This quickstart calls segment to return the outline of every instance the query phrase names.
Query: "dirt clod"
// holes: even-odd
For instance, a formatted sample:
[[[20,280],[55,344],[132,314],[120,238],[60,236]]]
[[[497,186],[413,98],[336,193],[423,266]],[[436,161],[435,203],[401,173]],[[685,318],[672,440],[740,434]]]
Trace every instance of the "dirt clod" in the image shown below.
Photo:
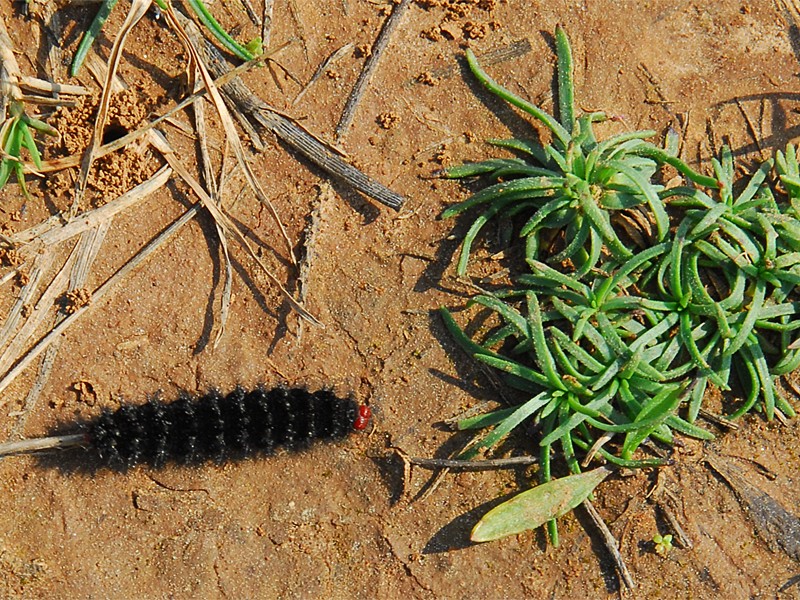
[[[396,113],[392,112],[384,112],[377,115],[376,121],[381,128],[386,129],[390,129],[396,126],[400,119]]]
[[[417,76],[416,80],[420,83],[431,86],[437,86],[439,83],[439,79],[434,76],[430,71],[425,71]]]
[[[72,314],[81,308],[88,305],[91,301],[91,291],[86,288],[77,288],[77,289],[66,292],[63,302],[63,309],[66,314]]]
[[[120,150],[95,160],[88,180],[87,208],[99,206],[129,190],[148,178],[158,166],[147,151],[124,151]],[[82,96],[74,107],[60,107],[49,121],[60,132],[60,143],[49,148],[49,158],[59,158],[75,154],[82,155],[90,144],[98,109],[98,98]],[[127,90],[113,96],[110,105],[104,141],[111,141],[135,130],[143,124],[148,113],[150,103],[131,90]],[[50,196],[61,205],[69,203],[74,194],[76,171],[72,169],[55,173],[46,179],[46,188]]]

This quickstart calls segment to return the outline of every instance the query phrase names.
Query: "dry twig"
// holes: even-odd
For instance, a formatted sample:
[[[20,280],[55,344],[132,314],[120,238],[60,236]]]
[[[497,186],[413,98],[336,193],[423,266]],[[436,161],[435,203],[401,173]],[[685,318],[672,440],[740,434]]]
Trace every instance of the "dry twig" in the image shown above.
[[[394,8],[392,12],[387,18],[373,46],[369,55],[366,59],[362,70],[346,103],[343,111],[335,130],[335,138],[337,143],[343,138],[345,132],[351,123],[358,105],[385,49],[388,45],[392,34],[398,25],[406,10],[411,5],[411,0],[402,0]]]
[[[600,515],[591,502],[587,499],[581,504],[584,508],[601,534],[604,543],[611,555],[621,580],[628,589],[635,589],[635,583],[625,563],[619,550],[619,544]]]
[[[301,89],[292,102],[292,107],[300,101],[315,82],[339,60],[346,54],[352,50],[354,44],[350,42],[339,48],[329,55],[318,67],[306,85]]]
[[[292,264],[296,264],[293,248],[293,244],[274,206],[265,193],[249,164],[242,144],[232,119],[218,88],[215,84],[200,52],[200,48],[204,47],[205,43],[198,43],[199,31],[195,35],[193,40],[186,30],[197,30],[197,26],[175,10],[170,3],[166,12],[167,18],[189,53],[192,61],[200,73],[203,84],[208,91],[209,96],[221,120],[228,142],[231,146],[248,183],[258,199],[269,211],[276,223],[287,246],[288,254]]]
[[[371,198],[395,210],[400,210],[405,202],[404,198],[371,178],[343,159],[340,153],[333,150],[289,118],[279,113],[261,100],[236,77],[219,88],[232,104],[256,127],[270,132],[329,174],[341,179],[357,190]],[[215,77],[220,78],[230,71],[219,51],[203,37],[192,23],[188,22],[186,26],[186,32],[193,41],[204,63]],[[178,18],[182,23],[186,18],[176,12]]]

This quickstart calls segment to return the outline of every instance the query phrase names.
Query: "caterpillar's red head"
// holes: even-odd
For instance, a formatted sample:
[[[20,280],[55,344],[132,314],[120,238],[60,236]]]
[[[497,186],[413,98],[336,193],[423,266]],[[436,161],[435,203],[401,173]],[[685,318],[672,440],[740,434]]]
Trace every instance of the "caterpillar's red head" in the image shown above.
[[[360,405],[358,409],[358,413],[356,418],[353,424],[353,429],[359,431],[365,430],[368,425],[371,418],[372,414],[371,408],[367,405]]]

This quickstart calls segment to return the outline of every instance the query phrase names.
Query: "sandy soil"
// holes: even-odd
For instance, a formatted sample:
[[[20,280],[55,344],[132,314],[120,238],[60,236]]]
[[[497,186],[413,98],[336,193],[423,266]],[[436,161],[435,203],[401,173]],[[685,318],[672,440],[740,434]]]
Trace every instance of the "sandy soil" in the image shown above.
[[[34,365],[2,393],[4,439],[19,431],[32,438],[127,399],[264,384],[330,387],[372,405],[375,431],[300,453],[219,466],[114,472],[81,468],[80,454],[53,458],[13,457],[0,463],[0,594],[4,597],[279,598],[779,598],[798,597],[798,561],[759,535],[731,489],[706,463],[707,456],[727,456],[756,485],[797,513],[800,436],[794,423],[786,426],[752,416],[708,446],[687,440],[670,469],[613,477],[600,487],[596,505],[618,539],[638,588],[623,592],[599,538],[581,513],[561,519],[562,546],[548,547],[541,531],[485,545],[470,545],[469,530],[482,513],[532,481],[532,471],[449,474],[425,500],[413,501],[430,474],[416,469],[404,490],[402,465],[389,448],[396,447],[413,456],[444,456],[466,440],[436,424],[503,392],[451,342],[433,310],[463,304],[467,290],[453,279],[451,261],[465,224],[436,219],[442,209],[470,192],[456,183],[429,179],[440,165],[497,153],[480,140],[529,133],[532,125],[478,89],[460,61],[466,43],[482,54],[527,39],[530,51],[490,66],[493,76],[516,92],[550,108],[553,79],[552,30],[562,22],[573,41],[580,106],[622,116],[603,131],[674,126],[684,132],[683,156],[701,167],[726,135],[744,165],[796,138],[800,35],[781,2],[599,1],[541,3],[522,0],[418,0],[404,15],[341,146],[365,172],[409,198],[399,214],[377,206],[275,142],[251,159],[299,251],[311,256],[304,272],[306,306],[325,326],[301,325],[250,258],[232,244],[234,270],[232,312],[219,344],[215,347],[224,272],[216,229],[205,213],[193,221],[109,295],[96,302],[64,335],[38,403],[22,409],[38,369]],[[330,141],[342,107],[392,3],[362,0],[275,2],[272,44],[299,39],[278,55],[282,70],[259,69],[244,76],[252,90],[323,139]],[[168,29],[148,16],[136,27],[122,59],[121,74],[132,89],[116,103],[116,126],[127,130],[182,98],[186,55]],[[115,218],[84,287],[92,291],[195,201],[186,185],[173,183]],[[268,215],[235,172],[226,183],[228,209],[284,283],[295,290],[299,281]],[[35,200],[26,201],[15,184],[0,192],[3,231],[22,231],[71,206],[75,170],[29,184]],[[91,179],[85,209],[99,205],[147,177],[162,165],[148,148],[131,149],[104,162]],[[40,11],[26,19],[6,0],[0,6],[24,72],[44,77]],[[64,142],[47,148],[50,157],[79,150],[93,114],[91,101],[53,116]],[[214,2],[212,12],[243,41],[259,34],[239,1]],[[658,502],[673,513],[693,544],[660,557],[653,551],[652,535],[672,531]],[[59,9],[59,35],[68,58],[94,9]],[[327,56],[350,41],[355,46],[293,106],[292,101],[304,84]],[[197,165],[195,140],[170,124],[164,129],[187,163]],[[107,24],[100,51],[105,57],[125,15],[122,2]],[[3,284],[0,307],[5,315],[21,291],[19,278]],[[69,241],[46,273],[52,278],[73,248]],[[222,148],[218,133],[211,136],[211,153],[218,162]],[[77,80],[97,93],[98,85],[85,70]],[[519,440],[517,450],[533,449],[535,440]]]

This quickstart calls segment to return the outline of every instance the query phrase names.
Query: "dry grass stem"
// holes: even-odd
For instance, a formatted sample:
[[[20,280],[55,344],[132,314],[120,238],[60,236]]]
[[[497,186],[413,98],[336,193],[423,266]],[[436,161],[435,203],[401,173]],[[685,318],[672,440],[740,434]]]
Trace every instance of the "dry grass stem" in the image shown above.
[[[122,50],[130,32],[150,7],[152,0],[132,0],[130,9],[112,47],[101,95],[97,115],[95,120],[92,139],[81,161],[81,170],[76,183],[75,192],[72,205],[68,215],[70,219],[76,214],[85,194],[90,172],[97,150],[102,144],[102,138],[112,94],[115,90],[114,79],[122,54]]]
[[[143,248],[127,263],[96,289],[92,293],[92,303],[82,306],[59,323],[32,348],[14,364],[13,368],[6,372],[0,381],[0,394],[44,351],[75,322],[93,307],[98,305],[100,300],[111,291],[135,269],[148,258],[196,215],[202,205],[198,203],[187,211],[166,229]],[[6,399],[0,399],[0,406],[6,403]]]
[[[288,0],[289,7],[291,16],[296,26],[298,37],[300,41],[306,61],[308,61],[308,50],[305,33],[305,28],[301,18],[300,17],[296,0]]]
[[[22,80],[22,75],[14,54],[13,45],[9,36],[3,20],[0,18],[0,98],[2,98],[4,108],[7,101],[21,101],[22,97],[22,92],[20,88],[20,83]]]
[[[221,203],[222,196],[222,174],[218,183],[214,173],[212,162],[208,147],[208,134],[206,126],[204,101],[200,100],[193,104],[197,136],[199,144],[201,165],[206,187],[211,191],[210,196],[213,201]],[[219,325],[214,342],[214,349],[218,345],[224,333],[228,319],[232,294],[232,285],[233,271],[229,253],[227,238],[223,227],[215,220],[215,227],[217,231],[225,267],[225,277],[219,317]]]
[[[19,234],[24,239],[37,242],[36,248],[44,247],[48,249],[36,258],[29,282],[25,287],[8,317],[0,334],[0,347],[4,346],[13,332],[13,340],[0,358],[0,373],[5,373],[3,387],[7,385],[46,348],[50,356],[52,345],[60,339],[54,333],[61,332],[91,305],[81,306],[72,314],[63,317],[33,349],[23,356],[24,350],[33,334],[41,327],[59,296],[69,289],[73,290],[83,287],[89,275],[91,266],[97,255],[114,216],[123,210],[134,205],[151,193],[166,184],[173,172],[169,167],[162,167],[152,178],[105,205],[82,215],[65,224],[51,218],[45,223],[49,228],[37,227],[38,236],[30,237],[30,231]],[[19,330],[15,331],[24,307],[30,304],[44,272],[54,260],[56,246],[80,233],[81,239],[60,271],[39,299],[33,311]],[[135,258],[91,295],[95,302],[123,276],[137,263]],[[49,372],[46,359],[39,372],[40,381],[45,380]],[[32,405],[35,400],[35,388],[29,395],[26,406]]]
[[[270,44],[273,15],[273,10],[274,0],[264,0],[262,16],[261,36],[263,48],[269,48]]]
[[[203,83],[220,118],[228,140],[248,183],[260,202],[265,205],[276,223],[287,246],[288,255],[292,263],[296,265],[297,261],[294,255],[293,244],[271,200],[267,197],[250,166],[234,123],[220,93],[202,59],[195,44],[201,45],[198,41],[201,37],[196,25],[175,11],[170,4],[165,14],[189,53],[192,61],[199,70]],[[186,29],[195,29],[195,37],[194,44]]]
[[[242,245],[251,257],[259,266],[268,278],[279,290],[289,304],[300,316],[317,325],[322,325],[316,318],[297,302],[279,280],[263,262],[239,229],[221,209],[178,158],[174,151],[165,139],[160,137],[155,147],[164,157],[173,169],[192,189],[200,199],[204,207],[208,209],[214,221],[222,226],[226,233],[230,235]]]
[[[410,457],[407,458],[408,462],[413,466],[432,470],[446,468],[453,470],[466,471],[479,471],[505,469],[512,469],[530,466],[539,463],[538,458],[533,456],[521,456],[509,458],[480,460],[437,459]]]
[[[56,436],[10,442],[0,444],[0,456],[7,456],[17,454],[24,454],[44,450],[67,448],[75,447],[86,444],[86,437],[83,433],[65,436]]]
[[[16,245],[23,245],[35,242],[33,251],[42,246],[51,246],[58,244],[84,232],[104,222],[109,222],[118,214],[134,206],[168,182],[174,172],[167,165],[157,171],[151,178],[111,201],[95,209],[80,214],[70,222],[65,223],[58,216],[52,217],[46,221],[29,229],[12,235],[9,239]]]
[[[3,323],[3,327],[0,331],[0,348],[5,348],[11,341],[22,318],[23,312],[33,304],[44,274],[51,266],[56,255],[52,252],[45,252],[37,257],[28,275],[28,282],[22,288]]]
[[[32,413],[39,398],[48,380],[64,338],[55,339],[52,344],[45,352],[40,363],[38,372],[33,384],[29,389],[23,404],[22,408],[19,412],[17,421],[11,429],[10,438],[17,438],[22,437],[28,418]]]
[[[91,95],[91,91],[85,87],[80,85],[60,84],[51,82],[34,77],[22,76],[20,82],[20,86],[24,89],[41,93],[54,94],[63,94],[77,96],[84,96]]]
[[[242,5],[247,13],[248,17],[252,22],[254,24],[259,27],[261,26],[261,20],[258,16],[250,0],[240,0]]]
[[[35,306],[20,328],[14,332],[11,342],[0,357],[0,373],[8,373],[12,366],[21,364],[20,359],[24,354],[29,342],[39,328],[43,326],[46,318],[50,315],[57,300],[62,294],[67,285],[71,268],[77,256],[77,244],[70,254],[67,260],[37,301]],[[46,263],[52,262],[55,252],[51,249],[42,260]],[[0,405],[4,404],[0,400]]]

